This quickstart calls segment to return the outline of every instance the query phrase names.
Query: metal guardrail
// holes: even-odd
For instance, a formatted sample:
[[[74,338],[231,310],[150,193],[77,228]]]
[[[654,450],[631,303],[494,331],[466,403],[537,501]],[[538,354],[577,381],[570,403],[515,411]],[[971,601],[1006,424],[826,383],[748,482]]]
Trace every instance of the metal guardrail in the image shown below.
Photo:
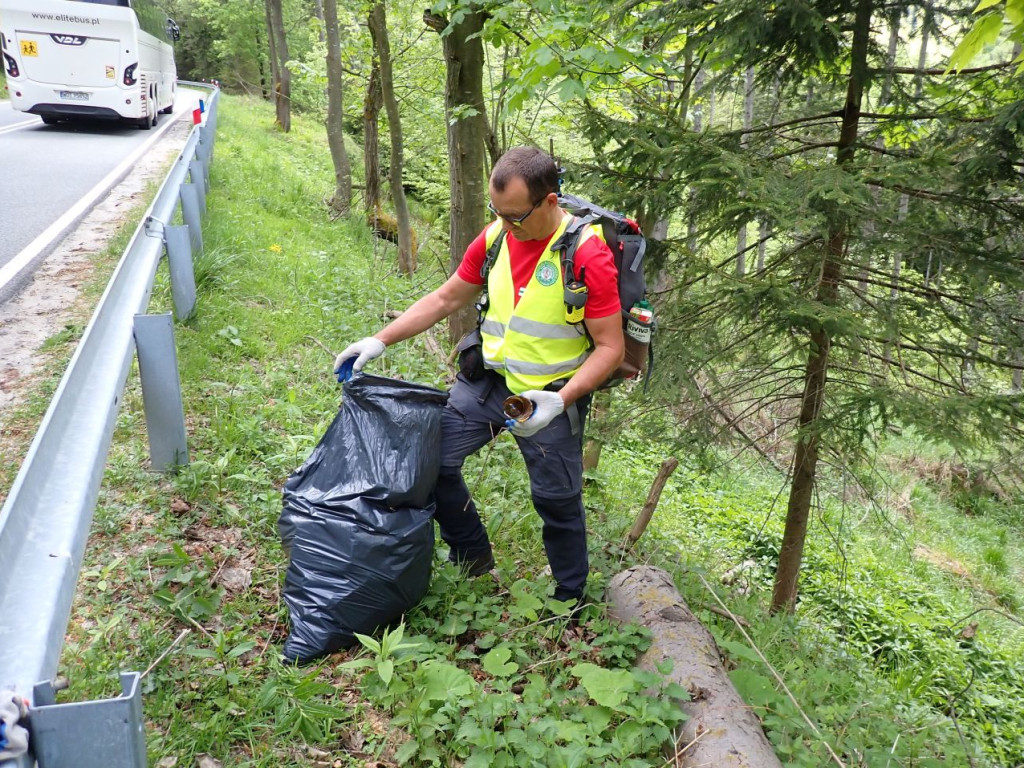
[[[0,693],[7,701],[14,694],[29,701],[29,752],[0,764],[4,768],[140,768],[147,764],[138,673],[121,674],[124,695],[113,700],[56,704],[54,680],[116,419],[133,356],[137,350],[153,469],[164,469],[188,461],[180,386],[170,314],[145,315],[157,267],[165,249],[169,258],[175,314],[182,320],[194,311],[195,295],[191,253],[202,249],[200,222],[209,182],[219,91],[204,83],[179,84],[212,89],[203,122],[195,127],[123,255],[83,335],[36,434],[0,514]],[[170,225],[180,202],[184,226]]]

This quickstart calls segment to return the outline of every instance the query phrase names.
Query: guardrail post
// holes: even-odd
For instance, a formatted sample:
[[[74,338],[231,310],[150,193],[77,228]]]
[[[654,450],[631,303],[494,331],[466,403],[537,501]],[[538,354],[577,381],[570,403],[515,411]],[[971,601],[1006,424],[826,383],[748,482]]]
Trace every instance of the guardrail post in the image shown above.
[[[201,226],[201,216],[198,193],[195,183],[182,183],[180,193],[182,217],[189,231],[193,252],[200,255],[203,251],[203,246]]]
[[[179,321],[187,320],[194,312],[197,298],[189,230],[187,226],[164,226],[164,240],[167,253],[175,315]]]
[[[121,673],[122,696],[114,699],[62,704],[56,704],[54,685],[48,682],[36,684],[33,694],[34,705],[29,718],[31,744],[39,768],[146,768],[147,760],[139,672]]]
[[[201,168],[202,174],[202,179],[204,183],[204,190],[207,194],[210,190],[210,153],[204,149],[200,143],[196,148],[196,160],[192,163],[198,163]],[[198,183],[198,179],[193,177],[192,181]],[[190,170],[192,165],[190,162]]]
[[[139,365],[152,468],[161,471],[187,464],[189,460],[185,425],[171,313],[156,315],[134,315],[134,334]]]
[[[217,120],[216,109],[207,113],[207,123],[202,127],[201,138],[201,143],[204,147],[208,158],[212,158],[214,147],[215,136]]]
[[[194,160],[189,163],[189,169],[191,181],[196,190],[201,214],[205,214],[206,210],[206,196],[207,186],[206,175],[203,161],[198,160]]]

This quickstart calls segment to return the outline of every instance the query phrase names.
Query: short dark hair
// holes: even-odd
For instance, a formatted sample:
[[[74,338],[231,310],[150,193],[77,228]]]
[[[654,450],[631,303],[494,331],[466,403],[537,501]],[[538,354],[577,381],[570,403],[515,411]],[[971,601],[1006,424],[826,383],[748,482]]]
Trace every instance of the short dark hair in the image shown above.
[[[558,168],[553,159],[546,153],[538,148],[529,146],[511,148],[497,160],[491,175],[490,182],[498,192],[503,192],[513,178],[520,178],[525,182],[532,202],[536,204],[548,194],[557,191],[558,181]]]

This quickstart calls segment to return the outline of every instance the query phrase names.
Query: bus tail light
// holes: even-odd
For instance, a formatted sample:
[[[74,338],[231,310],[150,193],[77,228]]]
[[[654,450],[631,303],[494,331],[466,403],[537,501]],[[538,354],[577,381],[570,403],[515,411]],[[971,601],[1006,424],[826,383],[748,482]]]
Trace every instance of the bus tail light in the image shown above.
[[[125,68],[123,78],[123,85],[130,86],[136,84],[137,80],[135,76],[135,71],[139,63],[134,63]]]
[[[15,78],[20,76],[19,68],[15,59],[5,52],[3,56],[7,69],[8,75]]]

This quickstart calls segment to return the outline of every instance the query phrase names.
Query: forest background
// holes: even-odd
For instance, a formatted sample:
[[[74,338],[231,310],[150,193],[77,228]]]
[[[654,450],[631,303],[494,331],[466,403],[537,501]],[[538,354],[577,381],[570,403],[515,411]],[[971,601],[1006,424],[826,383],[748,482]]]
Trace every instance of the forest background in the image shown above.
[[[830,752],[849,765],[1024,765],[1021,417],[1024,356],[1021,175],[1024,92],[1019,74],[1022,3],[848,2],[591,3],[442,1],[428,10],[402,2],[337,6],[334,0],[174,0],[168,7],[183,31],[177,54],[181,77],[219,80],[227,91],[273,102],[275,127],[258,141],[267,158],[242,157],[229,133],[226,175],[263,174],[268,188],[315,196],[315,210],[299,207],[318,226],[379,233],[363,243],[379,269],[383,253],[396,295],[346,309],[371,315],[365,327],[447,275],[484,222],[487,170],[506,147],[526,142],[550,147],[567,167],[566,187],[636,217],[649,237],[648,278],[659,321],[655,365],[647,387],[622,387],[601,398],[591,425],[589,510],[610,543],[633,489],[669,454],[683,462],[639,556],[673,569],[688,600],[708,604],[711,584],[738,610],[794,695],[789,697],[732,625],[708,615],[738,683],[787,765],[830,764]],[[467,756],[441,737],[442,704],[404,712],[387,653],[377,647],[377,665],[362,682],[367,701],[407,731],[402,760],[445,765]],[[180,585],[194,563],[180,547],[160,562],[165,604],[194,621],[207,609]],[[249,102],[228,100],[224,128],[258,134],[272,119]],[[254,647],[221,644],[209,652],[223,671]],[[472,319],[459,317],[439,344],[443,356]],[[301,718],[293,733],[319,745],[328,737]],[[430,375],[401,356],[389,372]],[[603,727],[648,720],[617,711]],[[310,720],[328,723],[342,715],[314,706]],[[499,680],[513,651],[485,668]],[[219,340],[241,339],[239,323],[217,331]],[[264,211],[273,206],[257,194],[246,205]],[[642,744],[620,762],[647,759]],[[494,497],[509,481],[487,480]],[[441,633],[462,638],[458,621]],[[515,604],[530,605],[522,585]]]

